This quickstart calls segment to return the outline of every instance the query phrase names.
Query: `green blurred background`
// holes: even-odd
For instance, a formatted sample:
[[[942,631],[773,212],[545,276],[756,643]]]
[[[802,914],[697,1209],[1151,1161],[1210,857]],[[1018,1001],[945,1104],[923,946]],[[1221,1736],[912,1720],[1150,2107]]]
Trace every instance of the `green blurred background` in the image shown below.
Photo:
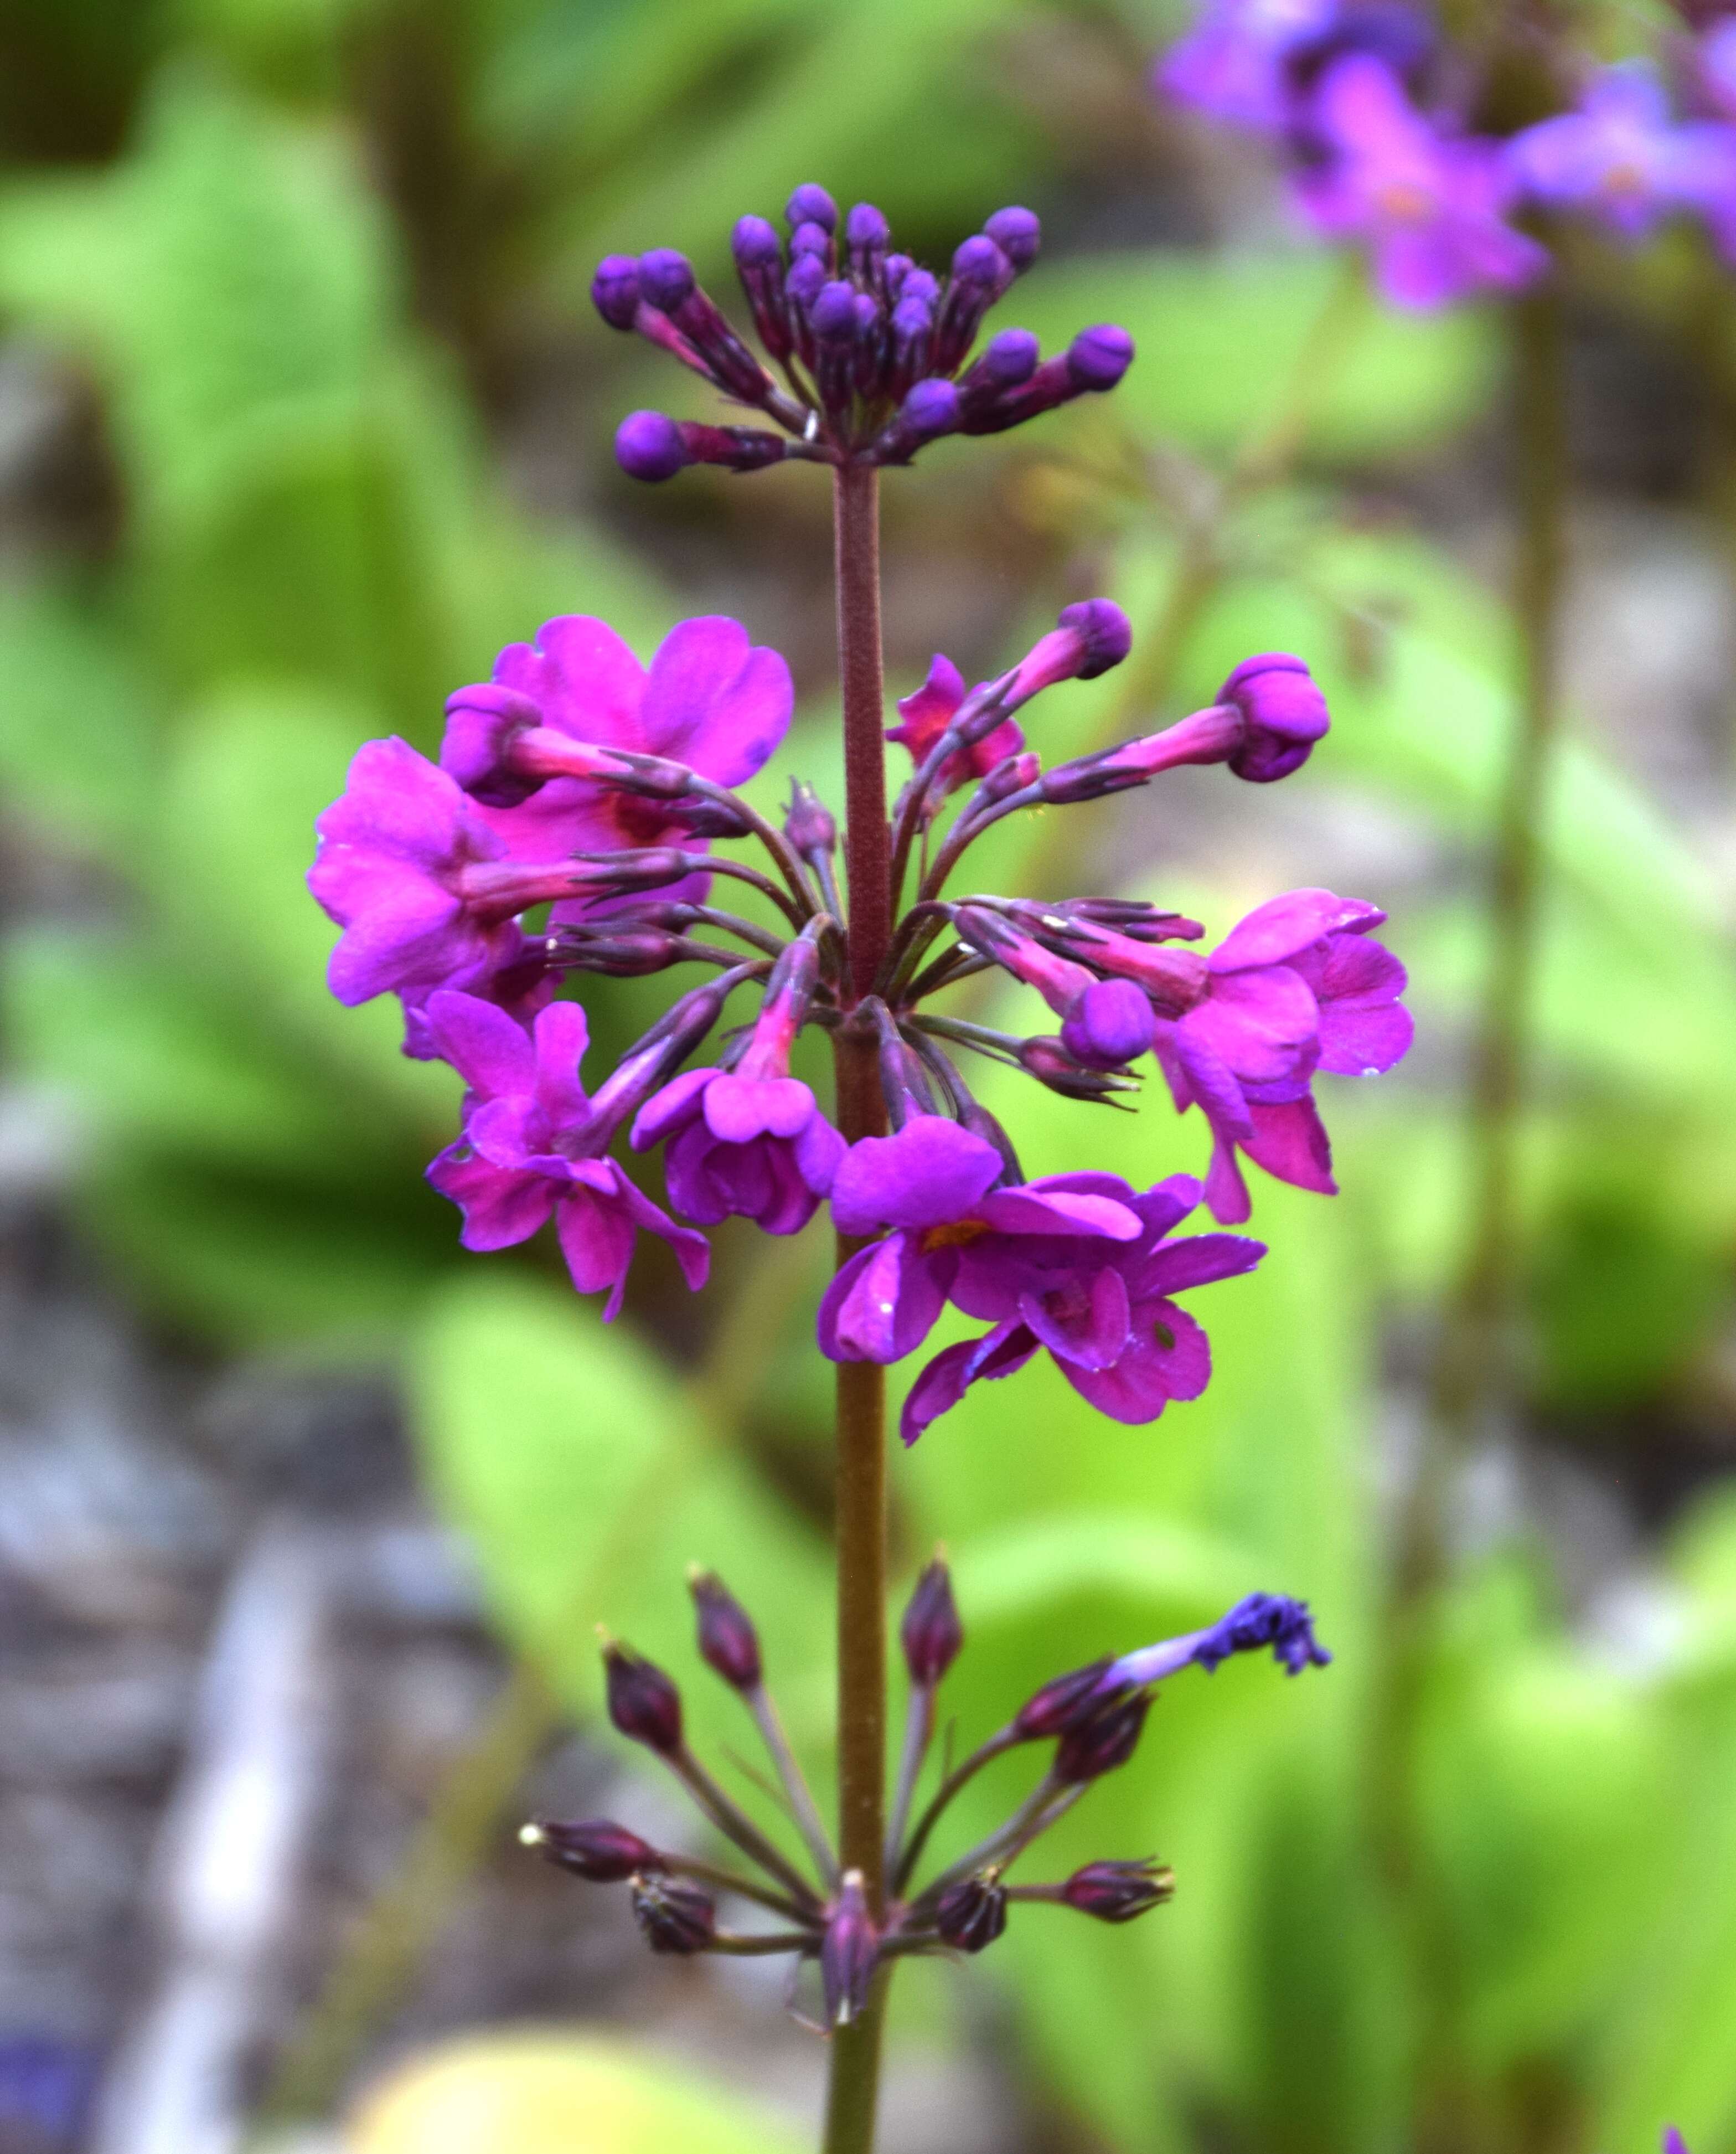
[[[802,468],[651,491],[614,471],[610,437],[642,403],[704,409],[643,347],[609,336],[585,299],[606,249],[686,248],[725,297],[728,231],[800,180],[888,211],[902,244],[937,262],[992,208],[1021,200],[1044,214],[1050,245],[1002,316],[1063,339],[1074,326],[1124,320],[1141,357],[1123,390],[994,444],[944,445],[887,486],[888,664],[897,693],[944,646],[976,678],[1051,620],[1057,603],[1106,590],[1149,635],[1183,630],[1167,674],[1057,692],[1036,722],[1054,754],[1206,702],[1245,652],[1291,647],[1327,685],[1336,730],[1304,773],[1270,792],[1187,773],[1163,797],[998,841],[980,880],[1133,890],[1195,910],[1220,932],[1270,891],[1305,881],[1378,899],[1411,969],[1420,1045],[1380,1087],[1324,1100],[1345,1194],[1330,1202],[1260,1182],[1256,1277],[1213,1290],[1216,1377],[1201,1403],[1127,1431],[1095,1419],[1045,1368],[977,1395],[894,1468],[899,1559],[948,1544],[972,1647],[953,1681],[962,1737],[1059,1667],[1207,1619],[1256,1587],[1306,1595],[1338,1659],[1329,1677],[1281,1685],[1268,1664],[1172,1686],[1137,1764],[1099,1790],[1055,1861],[1154,1852],[1176,1865],[1174,1905],[1124,1933],[1026,1909],[1007,1940],[966,1972],[901,1975],[894,2059],[969,2054],[1001,2091],[993,2136],[963,2113],[934,2144],[1036,2154],[1629,2154],[1679,2121],[1697,2154],[1736,2154],[1736,798],[1729,783],[1736,551],[1709,473],[1728,467],[1681,321],[1697,266],[1667,248],[1627,272],[1589,259],[1574,308],[1576,592],[1569,673],[1578,697],[1546,833],[1551,871],[1535,1105],[1525,1120],[1525,1397],[1480,1438],[1425,1611],[1423,1691],[1395,1723],[1375,1709],[1393,1626],[1387,1524],[1428,1437],[1421,1404],[1433,1310],[1463,1235],[1459,1064],[1480,952],[1479,861],[1510,707],[1500,324],[1398,323],[1364,308],[1329,345],[1308,338],[1338,282],[1297,248],[1253,163],[1163,118],[1142,78],[1174,17],[1140,0],[15,0],[0,15],[0,778],[5,1094],[70,1131],[71,1171],[20,1209],[8,1243],[69,1230],[150,1352],[201,1380],[266,1365],[377,1381],[400,1399],[430,1501],[467,1538],[516,1672],[450,1747],[430,1826],[409,1819],[328,1946],[293,1970],[242,2093],[278,2126],[330,2121],[392,2049],[393,2013],[521,1813],[521,1774],[598,1706],[592,1625],[688,1666],[683,1568],[714,1563],[752,1599],[801,1747],[822,1771],[828,1705],[827,1379],[812,1346],[820,1228],[787,1248],[717,1235],[713,1287],[690,1303],[648,1251],[619,1326],[568,1294],[547,1252],[464,1258],[422,1172],[456,1106],[451,1074],[395,1054],[395,1012],[343,1012],[323,987],[330,932],[301,881],[318,813],[361,739],[393,730],[431,750],[452,687],[556,611],[596,611],[645,651],[684,614],[728,610],[797,670],[798,726],[776,769],[832,778],[827,500]],[[1198,1134],[1158,1100],[1115,1120],[997,1080],[985,1094],[1036,1172],[1087,1161],[1140,1180],[1201,1163]],[[590,2095],[560,2136],[534,2059],[478,2054],[525,2094],[451,2142],[537,2149],[703,2145]],[[658,983],[588,989],[599,1062],[646,1020]],[[1295,421],[1284,468],[1213,511],[1237,452]],[[990,1823],[1018,1784],[995,1782],[970,1820]]]

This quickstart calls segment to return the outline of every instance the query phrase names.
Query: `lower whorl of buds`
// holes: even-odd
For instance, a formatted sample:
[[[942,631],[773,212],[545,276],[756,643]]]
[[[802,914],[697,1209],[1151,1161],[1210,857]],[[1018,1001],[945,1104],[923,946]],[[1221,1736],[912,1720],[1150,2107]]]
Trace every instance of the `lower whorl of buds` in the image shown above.
[[[654,1952],[688,1957],[710,1948],[716,1934],[716,1910],[711,1897],[699,1887],[654,1873],[644,1873],[633,1878],[632,1906],[634,1917]]]

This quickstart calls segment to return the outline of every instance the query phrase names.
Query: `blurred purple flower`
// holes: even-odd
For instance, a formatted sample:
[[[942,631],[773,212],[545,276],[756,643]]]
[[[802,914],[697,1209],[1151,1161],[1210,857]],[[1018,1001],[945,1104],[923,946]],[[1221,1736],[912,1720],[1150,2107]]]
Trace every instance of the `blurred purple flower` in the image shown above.
[[[1627,66],[1605,69],[1587,86],[1577,110],[1541,121],[1513,138],[1507,152],[1511,168],[1526,194],[1555,207],[1587,212],[1621,238],[1644,238],[1672,209],[1695,208],[1723,222],[1736,217],[1736,130],[1714,121],[1677,121],[1661,83],[1641,67]]]
[[[1153,76],[1153,88],[1209,117],[1265,134],[1280,135],[1295,118],[1296,97],[1286,65],[1292,53],[1327,30],[1336,11],[1336,0],[1210,0],[1196,26],[1160,59]]]
[[[1496,144],[1447,133],[1413,107],[1398,78],[1380,59],[1359,54],[1335,62],[1323,74],[1312,101],[1312,124],[1324,154],[1320,162],[1295,174],[1291,185],[1301,209],[1322,235],[1367,246],[1376,281],[1384,298],[1402,309],[1432,309],[1486,289],[1515,290],[1532,282],[1548,265],[1547,250],[1504,221],[1517,194],[1517,181]]]

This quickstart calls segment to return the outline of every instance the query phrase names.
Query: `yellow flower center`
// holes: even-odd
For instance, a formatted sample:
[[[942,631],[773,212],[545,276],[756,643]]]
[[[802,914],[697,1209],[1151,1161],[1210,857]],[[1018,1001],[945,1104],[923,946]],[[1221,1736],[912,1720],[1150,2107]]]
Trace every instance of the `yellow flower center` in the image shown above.
[[[990,1230],[985,1222],[967,1220],[939,1225],[924,1231],[920,1245],[924,1254],[939,1248],[968,1245]]]

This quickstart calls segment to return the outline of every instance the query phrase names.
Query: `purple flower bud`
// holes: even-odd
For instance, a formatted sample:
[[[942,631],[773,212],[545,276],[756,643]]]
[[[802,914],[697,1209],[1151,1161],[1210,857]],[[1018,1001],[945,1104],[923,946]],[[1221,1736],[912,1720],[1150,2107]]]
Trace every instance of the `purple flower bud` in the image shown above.
[[[785,834],[800,855],[807,859],[816,854],[831,855],[836,850],[838,833],[836,819],[812,786],[802,780],[794,780],[784,825]]]
[[[901,293],[905,281],[915,266],[912,258],[902,253],[891,253],[887,256],[883,265],[883,277],[886,290],[895,299]]]
[[[937,1686],[962,1648],[964,1633],[953,1596],[948,1568],[942,1558],[935,1557],[919,1575],[901,1621],[900,1640],[911,1682],[919,1686]]]
[[[636,1874],[661,1871],[664,1860],[657,1850],[627,1828],[609,1820],[578,1821],[537,1820],[525,1825],[518,1835],[521,1844],[535,1850],[547,1860],[592,1882],[611,1883],[624,1881]]]
[[[1040,1035],[1020,1043],[1019,1062],[1025,1072],[1062,1096],[1092,1102],[1104,1102],[1115,1093],[1137,1090],[1137,1085],[1112,1071],[1099,1071],[1077,1060],[1057,1039]]]
[[[1154,1861],[1106,1861],[1084,1866],[1067,1880],[1060,1895],[1067,1905],[1102,1921],[1118,1923],[1129,1921],[1174,1896],[1173,1871]]]
[[[899,295],[901,299],[920,299],[932,307],[940,298],[940,283],[932,273],[924,268],[917,268],[908,273],[902,284]]]
[[[790,245],[790,255],[792,264],[798,258],[812,257],[824,263],[831,259],[832,239],[830,229],[817,222],[807,222],[798,226],[792,234]]]
[[[682,1716],[680,1694],[671,1679],[654,1664],[610,1640],[603,1646],[608,1712],[619,1732],[666,1757],[679,1752],[682,1744]]]
[[[983,805],[996,804],[1034,785],[1041,774],[1041,759],[1035,751],[1027,750],[1006,757],[987,773],[978,789],[977,800]]]
[[[678,422],[662,413],[642,410],[631,414],[621,422],[615,436],[615,454],[619,467],[629,476],[653,483],[669,479],[690,462]]]
[[[685,961],[690,955],[681,937],[649,926],[634,926],[613,933],[584,933],[570,941],[563,938],[556,943],[552,955],[557,964],[609,977],[627,978],[649,977]]]
[[[875,998],[872,1005],[878,1031],[878,1061],[882,1095],[893,1129],[900,1131],[914,1117],[934,1115],[939,1109],[922,1062],[902,1036],[896,1021],[884,1003]]]
[[[635,1877],[632,1896],[633,1912],[653,1952],[688,1957],[710,1948],[715,1933],[715,1906],[710,1896],[695,1886],[650,1874]]]
[[[632,330],[640,298],[639,265],[632,257],[617,254],[605,257],[598,265],[592,282],[591,294],[595,309],[604,321],[620,331]]]
[[[847,281],[836,280],[826,283],[813,300],[809,309],[810,323],[816,338],[823,342],[848,342],[856,332],[855,288]]]
[[[824,261],[815,254],[805,253],[793,258],[785,283],[786,294],[792,305],[802,314],[806,314],[827,282],[827,271]]]
[[[1069,605],[1060,613],[1056,629],[1041,639],[1015,670],[1004,697],[1004,707],[1011,711],[1038,693],[1067,679],[1094,679],[1124,661],[1131,646],[1132,630],[1123,610],[1107,599],[1094,599]]]
[[[870,257],[885,251],[891,238],[890,225],[882,212],[872,203],[858,203],[848,212],[844,227],[845,242],[853,259],[866,263]]]
[[[764,268],[781,261],[783,250],[775,227],[766,220],[751,213],[740,217],[734,228],[731,241],[733,258],[740,271]]]
[[[1286,653],[1268,653],[1244,660],[1232,672],[1219,692],[1219,703],[1233,705],[1242,715],[1247,730],[1245,743],[1228,758],[1229,768],[1237,776],[1253,783],[1270,783],[1288,775],[1306,761],[1314,744],[1330,730],[1330,716],[1325,698],[1302,660]]]
[[[1129,653],[1133,633],[1126,615],[1120,607],[1107,599],[1097,598],[1073,604],[1062,610],[1058,618],[1061,627],[1081,636],[1086,651],[1077,676],[1083,681],[1095,678],[1123,662]]]
[[[1065,1734],[1100,1712],[1107,1701],[1105,1681],[1112,1662],[1106,1656],[1054,1679],[1041,1687],[1021,1709],[1012,1723],[1022,1740],[1044,1739]]]
[[[695,1571],[688,1580],[698,1616],[698,1646],[702,1658],[724,1681],[741,1692],[750,1692],[759,1687],[763,1672],[758,1636],[749,1616],[714,1574]]]
[[[919,440],[931,439],[948,431],[956,424],[960,395],[954,383],[931,376],[916,383],[904,401],[899,417],[899,426]]]
[[[1102,324],[1081,331],[1072,341],[1066,355],[1067,371],[1076,390],[1098,394],[1113,388],[1123,377],[1134,356],[1134,341],[1125,329],[1112,324]]]
[[[1007,1894],[995,1871],[980,1872],[949,1889],[940,1898],[935,1911],[935,1925],[942,1941],[959,1950],[974,1955],[999,1938],[1006,1927]]]
[[[1077,1060],[1093,1069],[1119,1069],[1150,1049],[1155,1034],[1155,1015],[1150,998],[1129,979],[1097,981],[1082,991],[1067,1014],[1060,1036],[1063,1044]]]
[[[1011,265],[998,243],[985,232],[969,237],[955,249],[951,265],[953,278],[960,284],[999,292],[1011,281]]]
[[[835,202],[825,189],[815,183],[805,183],[797,186],[790,197],[786,207],[787,218],[792,227],[808,222],[818,224],[828,233],[835,230],[837,223],[837,212]]]
[[[879,1937],[868,1909],[863,1872],[853,1870],[845,1872],[819,1952],[827,2023],[832,2027],[844,2026],[858,2018],[867,2004],[879,1956]]]
[[[985,222],[984,232],[1000,249],[1017,273],[1026,268],[1038,253],[1041,242],[1041,221],[1034,212],[1022,207],[1011,206],[995,212]]]
[[[1152,1701],[1148,1695],[1139,1694],[1113,1706],[1061,1738],[1051,1769],[1054,1777],[1062,1784],[1073,1784],[1091,1781],[1126,1763],[1137,1746]]]
[[[640,295],[648,304],[670,315],[676,312],[694,291],[695,281],[691,264],[685,256],[674,248],[654,248],[640,256],[638,266]]]
[[[971,368],[967,379],[970,385],[981,385],[994,390],[1019,387],[1034,374],[1040,359],[1040,341],[1031,332],[1015,328],[996,333]]]

